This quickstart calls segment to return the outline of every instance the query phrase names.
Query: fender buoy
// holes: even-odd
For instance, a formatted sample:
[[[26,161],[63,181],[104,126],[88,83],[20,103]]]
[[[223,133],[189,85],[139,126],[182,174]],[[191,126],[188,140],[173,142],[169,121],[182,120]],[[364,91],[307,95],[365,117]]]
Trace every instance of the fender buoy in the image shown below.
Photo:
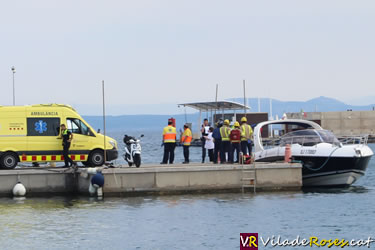
[[[291,149],[291,145],[290,144],[286,144],[285,147],[285,151],[284,162],[289,162],[292,160],[290,159],[292,155]]]
[[[21,196],[25,196],[26,192],[26,189],[24,185],[19,181],[18,182],[14,187],[12,191],[13,191],[13,195],[16,196],[20,197]]]
[[[103,187],[104,183],[104,175],[103,177],[102,173],[98,173],[94,175],[91,180],[91,184],[96,188]]]

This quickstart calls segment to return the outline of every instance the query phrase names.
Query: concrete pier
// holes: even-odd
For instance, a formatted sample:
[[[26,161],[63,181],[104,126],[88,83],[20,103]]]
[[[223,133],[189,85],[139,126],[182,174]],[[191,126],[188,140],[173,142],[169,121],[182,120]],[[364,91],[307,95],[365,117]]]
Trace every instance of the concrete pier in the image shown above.
[[[103,168],[102,172],[105,178],[105,183],[103,189],[104,195],[140,195],[152,193],[157,194],[165,194],[193,192],[211,192],[240,191],[243,183],[241,180],[244,176],[244,171],[249,173],[254,169],[254,165],[242,165],[232,164],[228,165],[198,164],[193,164],[186,165],[181,164],[165,165],[157,165],[149,164],[143,165],[139,168],[125,166],[113,168]],[[28,169],[0,170],[0,196],[11,196],[12,189],[19,179],[26,186],[28,196],[52,194],[77,194],[88,195],[91,176],[85,177],[86,169],[80,168],[75,173],[72,169],[52,168],[42,168],[38,169]],[[255,167],[256,183],[256,190],[272,190],[301,189],[302,185],[302,168],[300,164],[296,163],[292,164],[286,163],[256,163]],[[251,188],[249,192],[253,192]]]

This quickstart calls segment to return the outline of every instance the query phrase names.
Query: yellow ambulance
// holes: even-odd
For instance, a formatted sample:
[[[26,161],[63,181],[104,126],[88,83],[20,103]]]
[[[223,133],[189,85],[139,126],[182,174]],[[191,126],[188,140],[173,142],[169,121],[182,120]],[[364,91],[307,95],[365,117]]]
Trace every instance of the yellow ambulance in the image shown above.
[[[104,138],[104,135],[95,132],[90,126],[71,106],[60,104],[39,104],[41,105],[19,106],[0,106],[0,168],[11,169],[16,167],[19,162],[60,162],[64,161],[62,153],[63,148],[61,136],[60,125],[65,124],[68,129],[73,133],[73,138],[69,151],[71,159],[76,162],[81,162],[87,166],[99,166],[104,164],[104,152],[106,152],[106,160],[110,161],[118,158],[117,143],[114,139],[108,137]]]

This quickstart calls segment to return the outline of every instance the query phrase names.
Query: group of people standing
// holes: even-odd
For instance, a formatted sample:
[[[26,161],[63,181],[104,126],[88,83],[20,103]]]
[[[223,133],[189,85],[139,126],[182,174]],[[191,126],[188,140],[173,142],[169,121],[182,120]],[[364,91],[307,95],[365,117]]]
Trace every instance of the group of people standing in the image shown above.
[[[216,123],[216,128],[211,127],[207,119],[204,119],[201,129],[202,153],[202,163],[204,163],[208,150],[209,161],[217,164],[220,156],[220,163],[235,163],[239,162],[241,151],[244,155],[251,154],[252,150],[252,146],[251,141],[253,133],[251,126],[247,124],[247,118],[242,116],[241,125],[236,121],[231,128],[230,125],[229,120],[221,120]],[[173,125],[172,121],[168,121],[168,125],[164,128],[163,133],[164,155],[161,164],[167,164],[169,159],[169,163],[172,164],[174,160],[174,150],[175,150],[177,134],[176,129]],[[183,164],[187,164],[190,162],[189,157],[189,150],[192,140],[192,133],[188,125],[184,124],[184,130],[181,136],[180,142],[183,147],[184,160]],[[234,156],[236,156],[236,160],[234,162]]]
[[[210,161],[216,164],[218,163],[219,155],[220,157],[220,163],[238,163],[240,159],[240,151],[244,155],[251,154],[252,150],[252,146],[251,141],[253,133],[251,126],[247,124],[247,118],[242,116],[241,121],[241,125],[236,121],[231,128],[229,120],[220,121],[216,123],[216,128],[209,127],[207,122],[205,128],[208,126],[210,131],[212,131],[212,135],[208,134],[208,138],[212,137],[213,141],[213,158],[210,157]],[[205,159],[205,155],[206,143],[204,147],[202,144],[202,164]],[[234,161],[234,156],[237,158]],[[202,134],[203,136],[203,129]]]

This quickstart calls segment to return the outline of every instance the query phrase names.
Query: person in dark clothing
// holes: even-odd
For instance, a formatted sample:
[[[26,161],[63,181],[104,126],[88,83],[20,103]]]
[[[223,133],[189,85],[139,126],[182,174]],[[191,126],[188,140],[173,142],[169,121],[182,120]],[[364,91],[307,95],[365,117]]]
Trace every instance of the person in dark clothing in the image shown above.
[[[223,121],[221,120],[217,122],[216,127],[213,132],[212,136],[214,139],[214,157],[213,161],[215,165],[216,164],[218,163],[218,154],[220,153],[221,145],[221,140],[220,129],[223,124]]]
[[[65,165],[65,167],[75,167],[77,166],[72,160],[69,156],[69,150],[71,142],[73,138],[73,134],[66,128],[65,124],[63,124],[59,127],[61,127],[61,133],[63,150],[63,154]]]
[[[162,160],[161,164],[167,164],[169,158],[169,164],[173,164],[174,160],[174,152],[176,145],[176,143],[164,143],[164,149],[163,162]]]
[[[202,135],[201,137],[202,145],[202,163],[204,163],[206,155],[205,140],[205,136],[209,135],[208,134],[208,131],[210,127],[209,124],[208,119],[204,119],[204,121],[202,125],[201,131]]]

